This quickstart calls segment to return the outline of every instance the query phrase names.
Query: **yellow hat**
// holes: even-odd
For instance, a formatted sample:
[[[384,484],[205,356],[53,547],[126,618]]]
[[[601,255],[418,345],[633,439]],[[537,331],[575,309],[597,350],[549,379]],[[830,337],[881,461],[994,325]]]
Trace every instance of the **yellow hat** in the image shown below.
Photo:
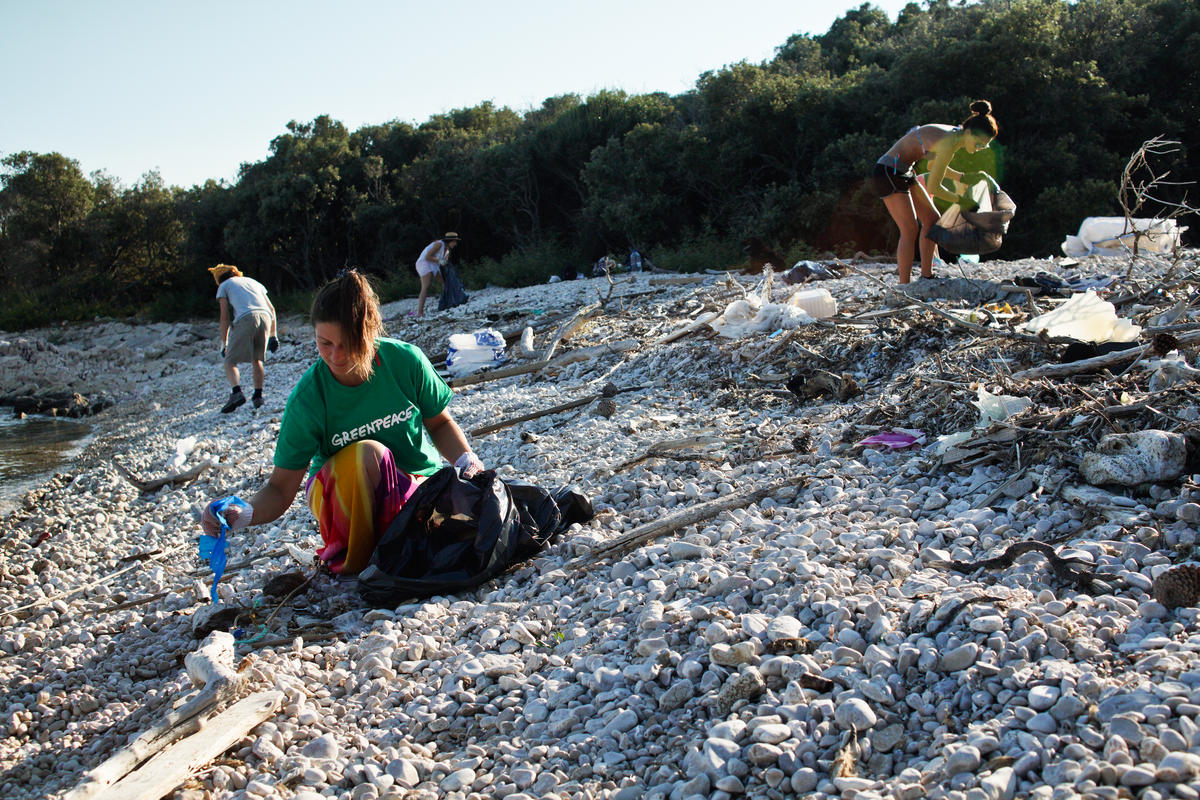
[[[231,272],[234,277],[242,277],[243,273],[236,267],[232,265],[223,264],[219,264],[207,270],[213,275],[215,283],[220,284],[222,277]]]
[[[455,232],[451,231],[444,234],[442,239],[447,241],[452,240],[459,240],[459,235]]]

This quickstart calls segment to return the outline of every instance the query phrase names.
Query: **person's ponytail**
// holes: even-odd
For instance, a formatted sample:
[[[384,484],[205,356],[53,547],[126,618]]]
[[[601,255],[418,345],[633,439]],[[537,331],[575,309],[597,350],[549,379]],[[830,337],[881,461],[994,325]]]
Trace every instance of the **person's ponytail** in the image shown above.
[[[370,377],[376,341],[384,332],[378,297],[365,275],[353,268],[343,270],[319,290],[311,307],[310,320],[314,326],[320,323],[336,323],[340,328],[345,339],[343,343],[352,362],[351,373],[364,379]]]

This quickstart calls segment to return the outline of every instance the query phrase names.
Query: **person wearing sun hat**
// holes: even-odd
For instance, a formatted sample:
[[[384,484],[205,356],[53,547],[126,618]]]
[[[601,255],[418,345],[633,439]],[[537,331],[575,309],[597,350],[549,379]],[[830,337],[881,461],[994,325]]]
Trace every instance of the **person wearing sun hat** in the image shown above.
[[[256,280],[245,277],[236,266],[225,264],[219,264],[208,269],[218,286],[216,297],[220,306],[220,326],[219,339],[226,377],[231,387],[231,395],[220,411],[228,414],[247,402],[240,385],[239,363],[251,362],[254,391],[252,399],[253,407],[258,408],[264,404],[263,389],[265,378],[265,350],[277,351],[278,347],[276,312],[268,297],[266,288]]]
[[[435,276],[441,278],[441,268],[449,258],[452,249],[458,244],[459,238],[457,232],[446,232],[440,239],[435,240],[425,247],[415,265],[420,281],[420,291],[416,316],[423,316],[430,285]]]

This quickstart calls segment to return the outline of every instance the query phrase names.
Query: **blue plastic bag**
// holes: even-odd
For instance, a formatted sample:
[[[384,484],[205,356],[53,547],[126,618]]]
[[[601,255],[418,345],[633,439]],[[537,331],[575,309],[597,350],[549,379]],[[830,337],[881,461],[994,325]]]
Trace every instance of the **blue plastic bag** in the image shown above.
[[[219,603],[217,591],[217,586],[223,575],[227,562],[226,545],[229,526],[225,519],[224,512],[231,505],[249,508],[249,504],[234,495],[214,501],[211,507],[221,527],[219,535],[215,537],[205,534],[198,540],[200,558],[208,561],[213,572],[214,576],[210,594],[211,600],[214,604]]]

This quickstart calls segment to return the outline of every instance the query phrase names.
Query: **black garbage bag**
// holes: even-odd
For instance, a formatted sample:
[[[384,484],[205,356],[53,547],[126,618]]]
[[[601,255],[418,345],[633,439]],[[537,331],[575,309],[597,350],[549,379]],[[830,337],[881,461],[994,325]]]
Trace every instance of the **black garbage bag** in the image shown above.
[[[965,211],[957,204],[950,206],[941,216],[936,224],[930,229],[929,238],[945,249],[954,253],[982,255],[996,251],[1001,245],[1009,224],[1015,214],[1016,206],[1008,194],[1001,190],[994,192],[986,190],[990,203],[984,204],[976,211]]]
[[[549,491],[533,485],[505,483],[490,469],[467,480],[460,478],[454,467],[446,467],[424,481],[412,495],[378,542],[367,567],[359,573],[359,589],[365,601],[375,607],[393,606],[410,598],[452,593],[477,586],[503,572],[506,568],[539,552],[572,523],[589,521],[594,514],[589,499],[572,487]]]
[[[441,266],[441,270],[443,282],[443,289],[438,307],[439,311],[446,310],[468,302],[468,296],[455,270],[451,264],[447,263]]]
[[[1108,342],[1096,343],[1075,340],[1067,344],[1060,354],[1060,363],[1072,363],[1131,348],[1141,346],[1140,342],[1136,341],[1126,342]]]

